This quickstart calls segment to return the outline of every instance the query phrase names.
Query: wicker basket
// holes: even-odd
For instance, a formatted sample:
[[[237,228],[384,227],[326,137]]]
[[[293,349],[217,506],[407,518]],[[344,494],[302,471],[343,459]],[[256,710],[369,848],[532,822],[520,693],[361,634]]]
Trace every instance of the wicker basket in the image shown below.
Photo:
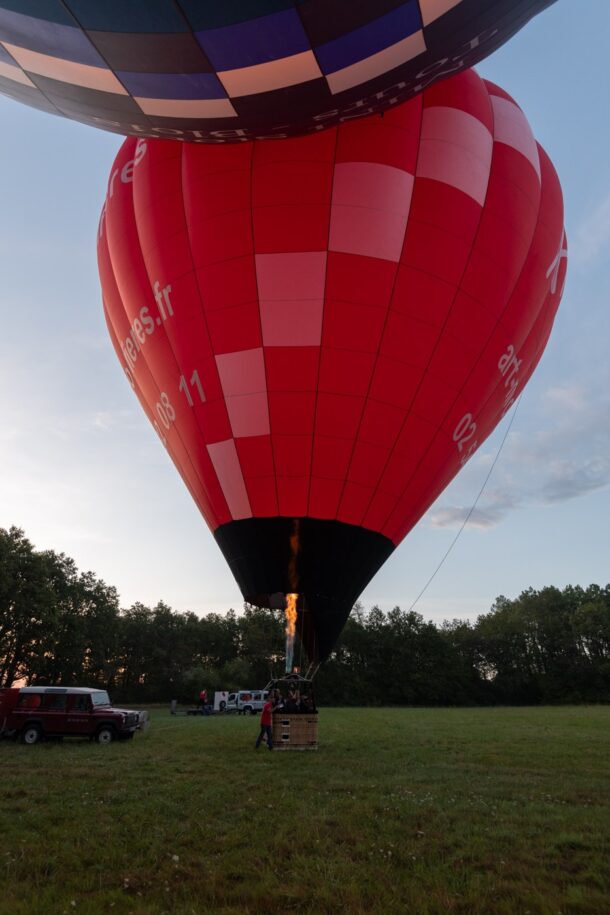
[[[318,750],[318,715],[312,714],[283,714],[277,711],[273,716],[273,740],[274,750]]]

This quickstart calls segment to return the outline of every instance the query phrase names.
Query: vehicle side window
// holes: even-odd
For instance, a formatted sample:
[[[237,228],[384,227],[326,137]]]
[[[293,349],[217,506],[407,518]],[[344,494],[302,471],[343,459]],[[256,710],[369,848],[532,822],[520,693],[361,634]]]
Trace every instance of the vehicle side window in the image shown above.
[[[41,696],[37,694],[21,694],[18,699],[16,708],[32,709],[39,708],[41,704]]]
[[[82,695],[75,695],[73,703],[73,708],[75,711],[86,712],[89,710],[89,700],[88,696]]]
[[[58,695],[48,694],[43,697],[42,707],[45,709],[50,710],[62,711],[66,709],[66,695]]]
[[[252,701],[260,701],[260,693],[255,693],[253,694],[252,695]]]

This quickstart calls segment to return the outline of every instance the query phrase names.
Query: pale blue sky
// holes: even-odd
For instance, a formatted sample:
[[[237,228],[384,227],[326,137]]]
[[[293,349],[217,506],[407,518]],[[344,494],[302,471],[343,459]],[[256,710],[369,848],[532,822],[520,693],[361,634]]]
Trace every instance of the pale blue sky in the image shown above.
[[[29,109],[0,96],[2,139],[0,151],[0,527],[21,526],[37,548],[63,551],[118,589],[123,607],[139,600],[152,605],[162,598],[176,610],[219,611],[242,607],[241,595],[212,537],[130,389],[114,355],[103,321],[95,255],[95,234],[107,177],[121,138]],[[497,595],[515,596],[528,586],[605,583],[610,579],[610,360],[608,353],[610,322],[610,102],[610,4],[607,0],[559,1],[477,69],[515,97],[553,161],[563,184],[570,255],[567,287],[549,346],[523,397],[502,454],[468,527],[416,608],[427,618],[468,617],[487,611]],[[364,603],[408,607],[436,568],[476,496],[506,429],[501,426],[385,565],[364,594]]]

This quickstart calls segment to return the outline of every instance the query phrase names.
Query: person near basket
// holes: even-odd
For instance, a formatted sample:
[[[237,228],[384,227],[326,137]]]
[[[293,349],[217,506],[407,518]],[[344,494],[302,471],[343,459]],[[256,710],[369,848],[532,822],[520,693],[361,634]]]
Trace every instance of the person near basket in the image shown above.
[[[267,742],[267,746],[269,750],[273,750],[272,727],[272,718],[274,707],[274,702],[273,695],[270,694],[262,709],[260,721],[260,731],[255,744],[255,749],[258,749],[263,738],[266,734]]]

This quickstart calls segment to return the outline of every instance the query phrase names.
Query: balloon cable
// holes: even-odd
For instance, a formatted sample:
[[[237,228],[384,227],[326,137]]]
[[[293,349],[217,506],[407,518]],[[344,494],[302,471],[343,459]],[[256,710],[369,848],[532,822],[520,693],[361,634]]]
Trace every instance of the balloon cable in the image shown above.
[[[422,597],[442,567],[455,546],[464,529],[477,506],[479,500],[485,489],[506,442],[518,410],[522,394],[517,401],[511,418],[499,447],[499,448],[473,504],[466,516],[462,524],[448,548],[430,577],[409,608],[407,612],[411,612]]]

